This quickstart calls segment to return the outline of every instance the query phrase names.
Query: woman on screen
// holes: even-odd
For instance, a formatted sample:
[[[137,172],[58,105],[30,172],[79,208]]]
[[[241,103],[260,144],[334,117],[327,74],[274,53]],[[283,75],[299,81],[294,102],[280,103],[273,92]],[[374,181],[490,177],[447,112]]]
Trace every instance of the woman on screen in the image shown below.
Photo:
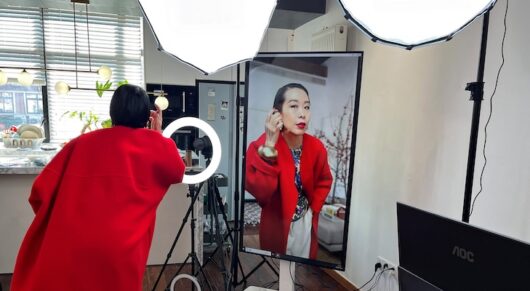
[[[280,254],[316,259],[318,246],[317,237],[319,213],[329,192],[332,182],[332,177],[327,159],[327,152],[320,140],[306,133],[310,119],[310,103],[308,91],[302,84],[291,83],[282,87],[277,91],[272,109],[267,116],[265,123],[265,133],[249,145],[247,152],[245,187],[257,200],[262,209],[259,236],[261,249]]]

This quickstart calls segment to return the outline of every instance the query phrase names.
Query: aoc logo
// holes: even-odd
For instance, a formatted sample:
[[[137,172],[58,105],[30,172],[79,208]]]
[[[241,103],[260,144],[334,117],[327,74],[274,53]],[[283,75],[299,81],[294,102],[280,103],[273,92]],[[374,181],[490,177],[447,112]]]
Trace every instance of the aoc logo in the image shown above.
[[[474,253],[463,248],[456,246],[453,248],[452,255],[456,256],[461,259],[465,260],[471,263],[475,262],[474,261]]]

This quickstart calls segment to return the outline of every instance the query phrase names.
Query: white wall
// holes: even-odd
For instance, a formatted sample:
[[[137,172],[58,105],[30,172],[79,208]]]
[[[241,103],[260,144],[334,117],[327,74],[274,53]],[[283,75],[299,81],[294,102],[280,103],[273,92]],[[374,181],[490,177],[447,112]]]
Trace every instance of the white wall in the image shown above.
[[[468,92],[464,91],[465,84],[476,80],[482,23],[480,18],[449,42],[407,51],[399,48],[373,43],[364,34],[356,33],[349,49],[365,51],[361,97],[359,127],[351,209],[346,277],[358,286],[370,278],[377,255],[398,263],[397,233],[395,203],[400,201],[456,219],[461,219],[472,108]],[[530,243],[530,226],[527,212],[530,208],[530,115],[529,83],[530,65],[530,40],[527,29],[529,25],[525,12],[530,10],[530,3],[526,1],[511,1],[508,17],[508,29],[505,46],[506,61],[494,99],[493,116],[488,132],[487,153],[488,163],[484,177],[484,190],[477,202],[471,223]],[[489,107],[487,100],[491,95],[497,70],[500,64],[500,48],[505,1],[499,1],[491,14],[485,78],[485,102],[483,102],[475,178],[474,194],[478,192],[478,179],[483,162],[481,151],[484,140],[483,130]]]
[[[317,32],[321,31],[326,28],[331,27],[338,24],[349,24],[344,17],[342,9],[336,0],[328,0],[326,7],[326,14],[312,20],[299,27],[294,30],[294,34],[293,51],[311,51],[311,39],[313,34]],[[348,36],[349,38],[351,33],[350,31]]]
[[[286,29],[269,28],[265,33],[260,48],[260,52],[282,52],[290,50],[288,47],[294,34],[294,30]]]

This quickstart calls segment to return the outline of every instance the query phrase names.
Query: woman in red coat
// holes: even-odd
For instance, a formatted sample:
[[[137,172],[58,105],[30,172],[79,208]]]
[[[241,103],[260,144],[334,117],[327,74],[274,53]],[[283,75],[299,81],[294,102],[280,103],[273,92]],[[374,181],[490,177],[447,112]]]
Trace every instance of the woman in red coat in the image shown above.
[[[306,133],[310,119],[310,102],[307,89],[300,84],[292,83],[280,88],[275,97],[273,108],[266,118],[265,133],[249,145],[247,152],[245,184],[245,189],[255,197],[262,209],[259,234],[260,248],[279,254],[283,254],[312,259],[316,259],[318,244],[317,237],[319,213],[330,190],[332,182],[332,177],[328,163],[326,149],[320,140]]]
[[[35,213],[35,217],[22,243],[17,259],[11,285],[11,291],[60,290],[141,290],[143,275],[154,230],[156,209],[170,185],[182,181],[185,167],[174,142],[161,135],[161,111],[149,111],[149,98],[141,87],[130,85],[122,85],[115,91],[110,104],[110,111],[113,127],[84,134],[69,142],[43,170],[34,182],[29,201]],[[149,119],[151,123],[151,129],[145,128]]]

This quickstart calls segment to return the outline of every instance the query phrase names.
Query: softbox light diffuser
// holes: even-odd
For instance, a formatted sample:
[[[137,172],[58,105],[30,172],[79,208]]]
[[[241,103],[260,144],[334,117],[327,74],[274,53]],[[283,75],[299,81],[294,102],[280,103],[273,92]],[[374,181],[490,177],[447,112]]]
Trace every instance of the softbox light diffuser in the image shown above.
[[[417,46],[448,40],[479,16],[493,7],[496,1],[492,0],[338,0],[345,12],[347,18],[366,33],[375,41],[379,40],[383,42],[400,46],[410,49]]]
[[[256,1],[240,0],[138,0],[144,15],[157,40],[159,49],[183,62],[192,66],[206,74],[215,72],[223,68],[254,57],[259,50],[260,44],[276,5],[277,0],[262,0]]]

